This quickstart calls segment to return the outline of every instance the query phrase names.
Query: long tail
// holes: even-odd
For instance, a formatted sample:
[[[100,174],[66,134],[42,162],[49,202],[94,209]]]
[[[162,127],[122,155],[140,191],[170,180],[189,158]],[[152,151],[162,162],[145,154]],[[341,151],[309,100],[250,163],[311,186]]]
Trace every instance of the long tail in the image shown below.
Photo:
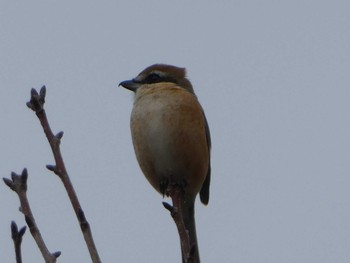
[[[196,233],[195,218],[194,200],[190,202],[182,202],[182,214],[184,222],[186,229],[188,232],[191,246],[194,246],[195,250],[194,256],[195,260],[196,263],[200,263],[199,251]],[[186,263],[187,261],[186,255],[182,252],[182,263]]]

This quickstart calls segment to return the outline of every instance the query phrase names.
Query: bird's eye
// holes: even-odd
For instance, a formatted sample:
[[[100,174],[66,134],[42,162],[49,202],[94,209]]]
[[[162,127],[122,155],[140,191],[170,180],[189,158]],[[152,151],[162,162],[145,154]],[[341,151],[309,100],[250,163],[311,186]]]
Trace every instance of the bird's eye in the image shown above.
[[[157,74],[156,73],[152,73],[146,77],[145,80],[146,83],[154,83],[159,82],[161,81],[161,77]]]

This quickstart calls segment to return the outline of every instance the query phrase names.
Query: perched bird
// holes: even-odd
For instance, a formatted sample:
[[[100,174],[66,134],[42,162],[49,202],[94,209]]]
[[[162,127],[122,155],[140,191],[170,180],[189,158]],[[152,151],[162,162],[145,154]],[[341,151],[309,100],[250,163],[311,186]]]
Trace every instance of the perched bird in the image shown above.
[[[165,195],[168,182],[175,182],[183,187],[182,214],[185,226],[189,233],[190,242],[196,246],[197,259],[199,263],[199,258],[194,215],[194,206],[196,195],[200,192],[200,201],[207,206],[209,200],[210,172],[211,174],[210,159],[211,140],[208,124],[203,110],[186,75],[186,69],[164,64],[156,64],[146,68],[136,77],[131,80],[123,81],[119,85],[136,93],[133,108],[131,115],[131,131],[134,149],[140,168],[151,185],[159,192]]]

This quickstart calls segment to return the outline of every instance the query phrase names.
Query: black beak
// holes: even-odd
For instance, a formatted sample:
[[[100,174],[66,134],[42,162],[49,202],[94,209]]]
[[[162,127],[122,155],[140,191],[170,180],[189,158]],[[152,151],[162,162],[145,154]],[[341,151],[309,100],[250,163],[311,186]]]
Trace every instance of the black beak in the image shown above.
[[[135,82],[135,80],[134,79],[130,80],[123,81],[117,86],[121,86],[134,92],[139,88],[140,84],[141,83]]]

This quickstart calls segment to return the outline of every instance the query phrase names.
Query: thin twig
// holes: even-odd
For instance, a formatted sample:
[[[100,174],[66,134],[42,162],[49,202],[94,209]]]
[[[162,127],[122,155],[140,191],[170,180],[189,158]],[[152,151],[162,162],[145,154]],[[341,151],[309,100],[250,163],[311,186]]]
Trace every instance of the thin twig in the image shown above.
[[[26,194],[27,190],[27,182],[28,174],[26,169],[23,169],[21,176],[13,172],[11,174],[11,179],[3,178],[6,185],[16,192],[19,198],[21,206],[20,208],[25,217],[26,222],[34,239],[36,242],[44,258],[46,263],[55,263],[57,258],[60,256],[61,252],[50,253],[44,241],[38,228],[31,210],[28,199]],[[16,227],[12,226],[12,238],[14,238],[13,233],[17,231]],[[21,236],[20,238],[21,240],[25,230],[22,228],[20,231]],[[15,243],[16,248],[16,242],[22,242],[17,240]],[[17,256],[17,249],[16,251],[16,258]]]
[[[173,205],[168,204],[170,203],[163,202],[163,206],[169,211],[177,227],[180,239],[182,251],[186,258],[186,263],[195,263],[195,247],[191,245],[189,234],[186,228],[182,214],[181,210],[182,208],[182,192],[183,190],[180,185],[172,182],[170,182],[167,189],[167,194],[171,197]]]
[[[22,227],[18,232],[18,228],[17,225],[13,220],[11,223],[11,234],[13,241],[15,249],[16,259],[16,263],[22,263],[21,247],[22,239],[23,236],[26,230],[26,226]]]
[[[27,102],[27,106],[35,112],[43,128],[45,134],[51,147],[55,161],[55,165],[46,165],[47,169],[54,172],[61,180],[65,188],[79,222],[86,243],[92,260],[95,263],[100,263],[101,261],[99,257],[98,252],[95,245],[89,224],[85,217],[84,213],[69,177],[60,151],[60,142],[64,132],[60,132],[54,135],[50,127],[44,108],[46,89],[43,85],[39,93],[34,89],[31,90],[31,98],[29,102]]]

